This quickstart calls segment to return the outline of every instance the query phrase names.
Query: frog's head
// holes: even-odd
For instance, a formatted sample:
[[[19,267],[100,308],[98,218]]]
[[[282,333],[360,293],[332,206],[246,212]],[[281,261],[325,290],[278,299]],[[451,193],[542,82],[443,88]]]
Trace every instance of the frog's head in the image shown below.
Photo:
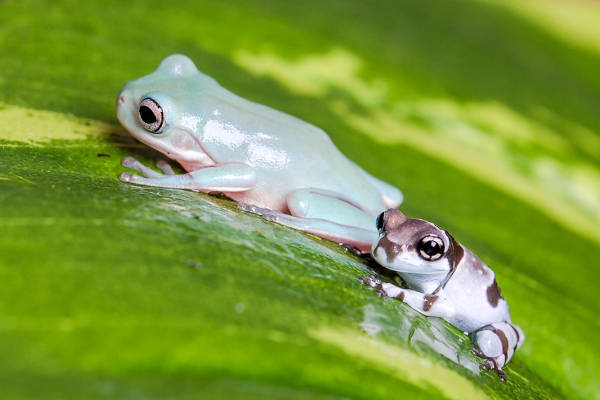
[[[398,272],[405,276],[405,274],[428,275],[444,277],[451,271],[455,269],[463,254],[463,249],[448,232],[427,221],[409,218],[396,209],[389,209],[379,215],[376,222],[380,237],[373,245],[372,254],[376,261],[385,267]]]
[[[117,99],[117,116],[123,126],[137,139],[151,147],[178,161],[210,163],[211,160],[193,134],[200,122],[201,116],[188,111],[186,105],[194,102],[194,96],[201,95],[203,85],[210,85],[216,82],[204,74],[200,73],[192,61],[186,56],[177,54],[169,56],[163,60],[155,71],[150,74],[133,81],[128,82],[121,91]]]

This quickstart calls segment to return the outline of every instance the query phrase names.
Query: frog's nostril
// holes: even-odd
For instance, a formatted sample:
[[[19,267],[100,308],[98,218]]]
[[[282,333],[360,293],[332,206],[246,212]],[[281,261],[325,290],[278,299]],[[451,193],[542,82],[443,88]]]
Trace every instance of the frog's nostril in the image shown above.
[[[123,96],[119,96],[118,98],[118,102],[121,104],[125,102],[125,97]]]

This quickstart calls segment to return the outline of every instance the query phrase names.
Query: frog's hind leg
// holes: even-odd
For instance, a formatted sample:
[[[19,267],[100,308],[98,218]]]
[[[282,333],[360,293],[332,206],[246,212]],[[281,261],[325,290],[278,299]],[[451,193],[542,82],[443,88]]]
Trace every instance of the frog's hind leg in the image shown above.
[[[403,199],[403,195],[401,191],[396,187],[373,176],[355,164],[362,173],[367,180],[374,186],[375,186],[381,195],[383,201],[387,207],[392,208],[396,208],[402,203]]]
[[[372,244],[377,238],[378,234],[375,228],[375,218],[359,207],[336,193],[318,189],[299,189],[289,194],[286,199],[290,215],[277,211],[264,209],[246,205],[239,205],[242,209],[260,214],[266,219],[325,238],[332,241],[353,246],[364,252],[369,252]]]
[[[524,335],[521,329],[517,326],[509,322],[501,322],[487,325],[472,333],[476,354],[486,359],[482,366],[487,369],[495,369],[502,380],[505,380],[504,375],[501,368],[508,362],[515,352],[521,345],[524,339]]]
[[[289,227],[310,233],[337,243],[350,245],[365,253],[369,252],[372,243],[377,237],[377,233],[375,232],[355,227],[348,226],[325,220],[298,217],[272,210],[260,209],[260,210],[255,207],[246,205],[241,205],[242,209],[260,214],[266,219]]]

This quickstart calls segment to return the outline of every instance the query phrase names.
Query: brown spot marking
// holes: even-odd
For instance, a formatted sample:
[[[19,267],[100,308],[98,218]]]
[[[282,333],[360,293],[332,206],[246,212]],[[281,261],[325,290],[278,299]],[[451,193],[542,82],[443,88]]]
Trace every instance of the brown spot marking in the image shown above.
[[[434,295],[430,295],[426,294],[424,297],[423,310],[427,312],[428,311],[429,311],[438,298],[438,296]]]
[[[516,351],[520,340],[520,335],[518,331],[511,323],[507,322],[508,325],[512,328],[516,335],[517,339],[517,340],[514,347],[514,351]]]
[[[428,234],[438,234],[438,229],[433,228],[430,223],[422,220],[409,218],[403,220],[404,222],[400,223],[400,217],[396,217],[385,223],[384,230],[390,240],[406,246],[408,251],[410,252],[415,250],[419,240],[424,236]]]
[[[498,336],[502,344],[503,353],[505,357],[505,363],[508,355],[509,343],[507,338],[504,332],[500,329],[493,329],[494,333]]]
[[[434,292],[435,293],[445,286],[456,270],[459,264],[464,256],[464,250],[462,246],[458,243],[450,233],[444,230],[444,232],[447,236],[450,243],[450,247],[447,252],[446,255],[449,261],[450,266],[450,270],[439,286]]]
[[[405,297],[405,293],[404,292],[400,292],[396,297],[395,295],[395,298],[401,301],[404,301]]]
[[[381,238],[378,243],[378,247],[382,247],[385,252],[387,259],[387,263],[393,263],[394,259],[399,252],[401,248],[397,243],[388,239],[387,235]]]
[[[496,280],[494,279],[493,283],[487,288],[487,295],[488,301],[493,307],[497,307],[499,300],[503,298],[501,295],[500,289],[498,285]]]
[[[481,273],[481,275],[485,276],[489,274],[489,272],[486,268],[485,265],[480,259],[473,255],[472,258],[473,259],[471,265],[473,269],[474,270],[480,273]]]
[[[455,270],[458,266],[464,256],[464,250],[462,246],[455,240],[453,236],[446,231],[444,231],[447,235],[449,239],[450,243],[450,248],[447,255],[449,258],[452,269]]]

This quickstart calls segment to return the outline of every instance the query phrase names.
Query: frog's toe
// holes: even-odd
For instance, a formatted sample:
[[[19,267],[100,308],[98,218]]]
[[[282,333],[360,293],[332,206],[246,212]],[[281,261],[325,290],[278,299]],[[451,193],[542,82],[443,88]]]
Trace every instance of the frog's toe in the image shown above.
[[[120,180],[124,182],[131,182],[132,180],[133,174],[126,172],[122,172],[119,176],[119,180]]]
[[[362,251],[357,247],[355,246],[343,243],[339,243],[346,251],[351,253],[357,256],[361,257],[365,257],[366,255],[370,256],[370,254]]]
[[[131,169],[139,163],[135,158],[129,156],[122,159],[121,165],[127,168],[131,168]]]
[[[486,370],[487,371],[496,371],[497,374],[499,378],[502,382],[506,382],[506,377],[502,369],[502,365],[497,363],[494,359],[488,358],[486,358],[480,365],[482,369]],[[476,352],[475,353],[476,355],[481,356],[481,354]]]
[[[493,360],[488,359],[481,363],[482,370],[483,369],[487,371],[494,371],[498,374],[497,375],[502,382],[506,382],[506,376],[503,371],[501,367],[496,364]]]
[[[242,202],[238,202],[238,209],[239,209],[243,211],[250,212],[258,215],[263,216],[270,211],[270,210],[251,204]]]
[[[175,173],[171,166],[166,160],[162,159],[158,159],[156,162],[156,165],[164,174],[169,175],[175,175]]]
[[[277,214],[271,213],[263,213],[262,216],[265,220],[272,222],[278,222],[279,219]]]
[[[480,365],[482,369],[486,370],[487,371],[494,370],[496,367],[494,361],[490,359],[485,359]],[[479,356],[481,355],[477,354],[475,354]]]
[[[278,222],[281,214],[280,212],[257,206],[249,203],[239,202],[237,207],[241,210],[249,212],[256,214],[260,216],[264,219],[271,222]]]
[[[497,368],[496,371],[497,374],[499,378],[502,382],[506,382],[506,376],[501,368]]]
[[[278,211],[265,208],[258,207],[253,205],[243,204],[245,205],[238,205],[238,207],[245,211],[248,211],[260,215],[264,219],[271,222],[279,222],[283,214]]]
[[[160,178],[165,176],[159,173],[144,165],[133,157],[125,157],[122,161],[122,166],[131,169],[140,173],[147,178]]]
[[[124,182],[133,183],[137,184],[148,185],[151,180],[147,178],[143,177],[139,175],[126,172],[124,172],[120,174],[119,179]]]
[[[359,278],[359,281],[364,284],[377,289],[377,288],[381,288],[382,282],[378,279],[371,276],[366,276],[368,277]]]
[[[365,285],[369,285],[370,287],[369,283],[370,277],[359,277],[358,280],[361,284]]]

